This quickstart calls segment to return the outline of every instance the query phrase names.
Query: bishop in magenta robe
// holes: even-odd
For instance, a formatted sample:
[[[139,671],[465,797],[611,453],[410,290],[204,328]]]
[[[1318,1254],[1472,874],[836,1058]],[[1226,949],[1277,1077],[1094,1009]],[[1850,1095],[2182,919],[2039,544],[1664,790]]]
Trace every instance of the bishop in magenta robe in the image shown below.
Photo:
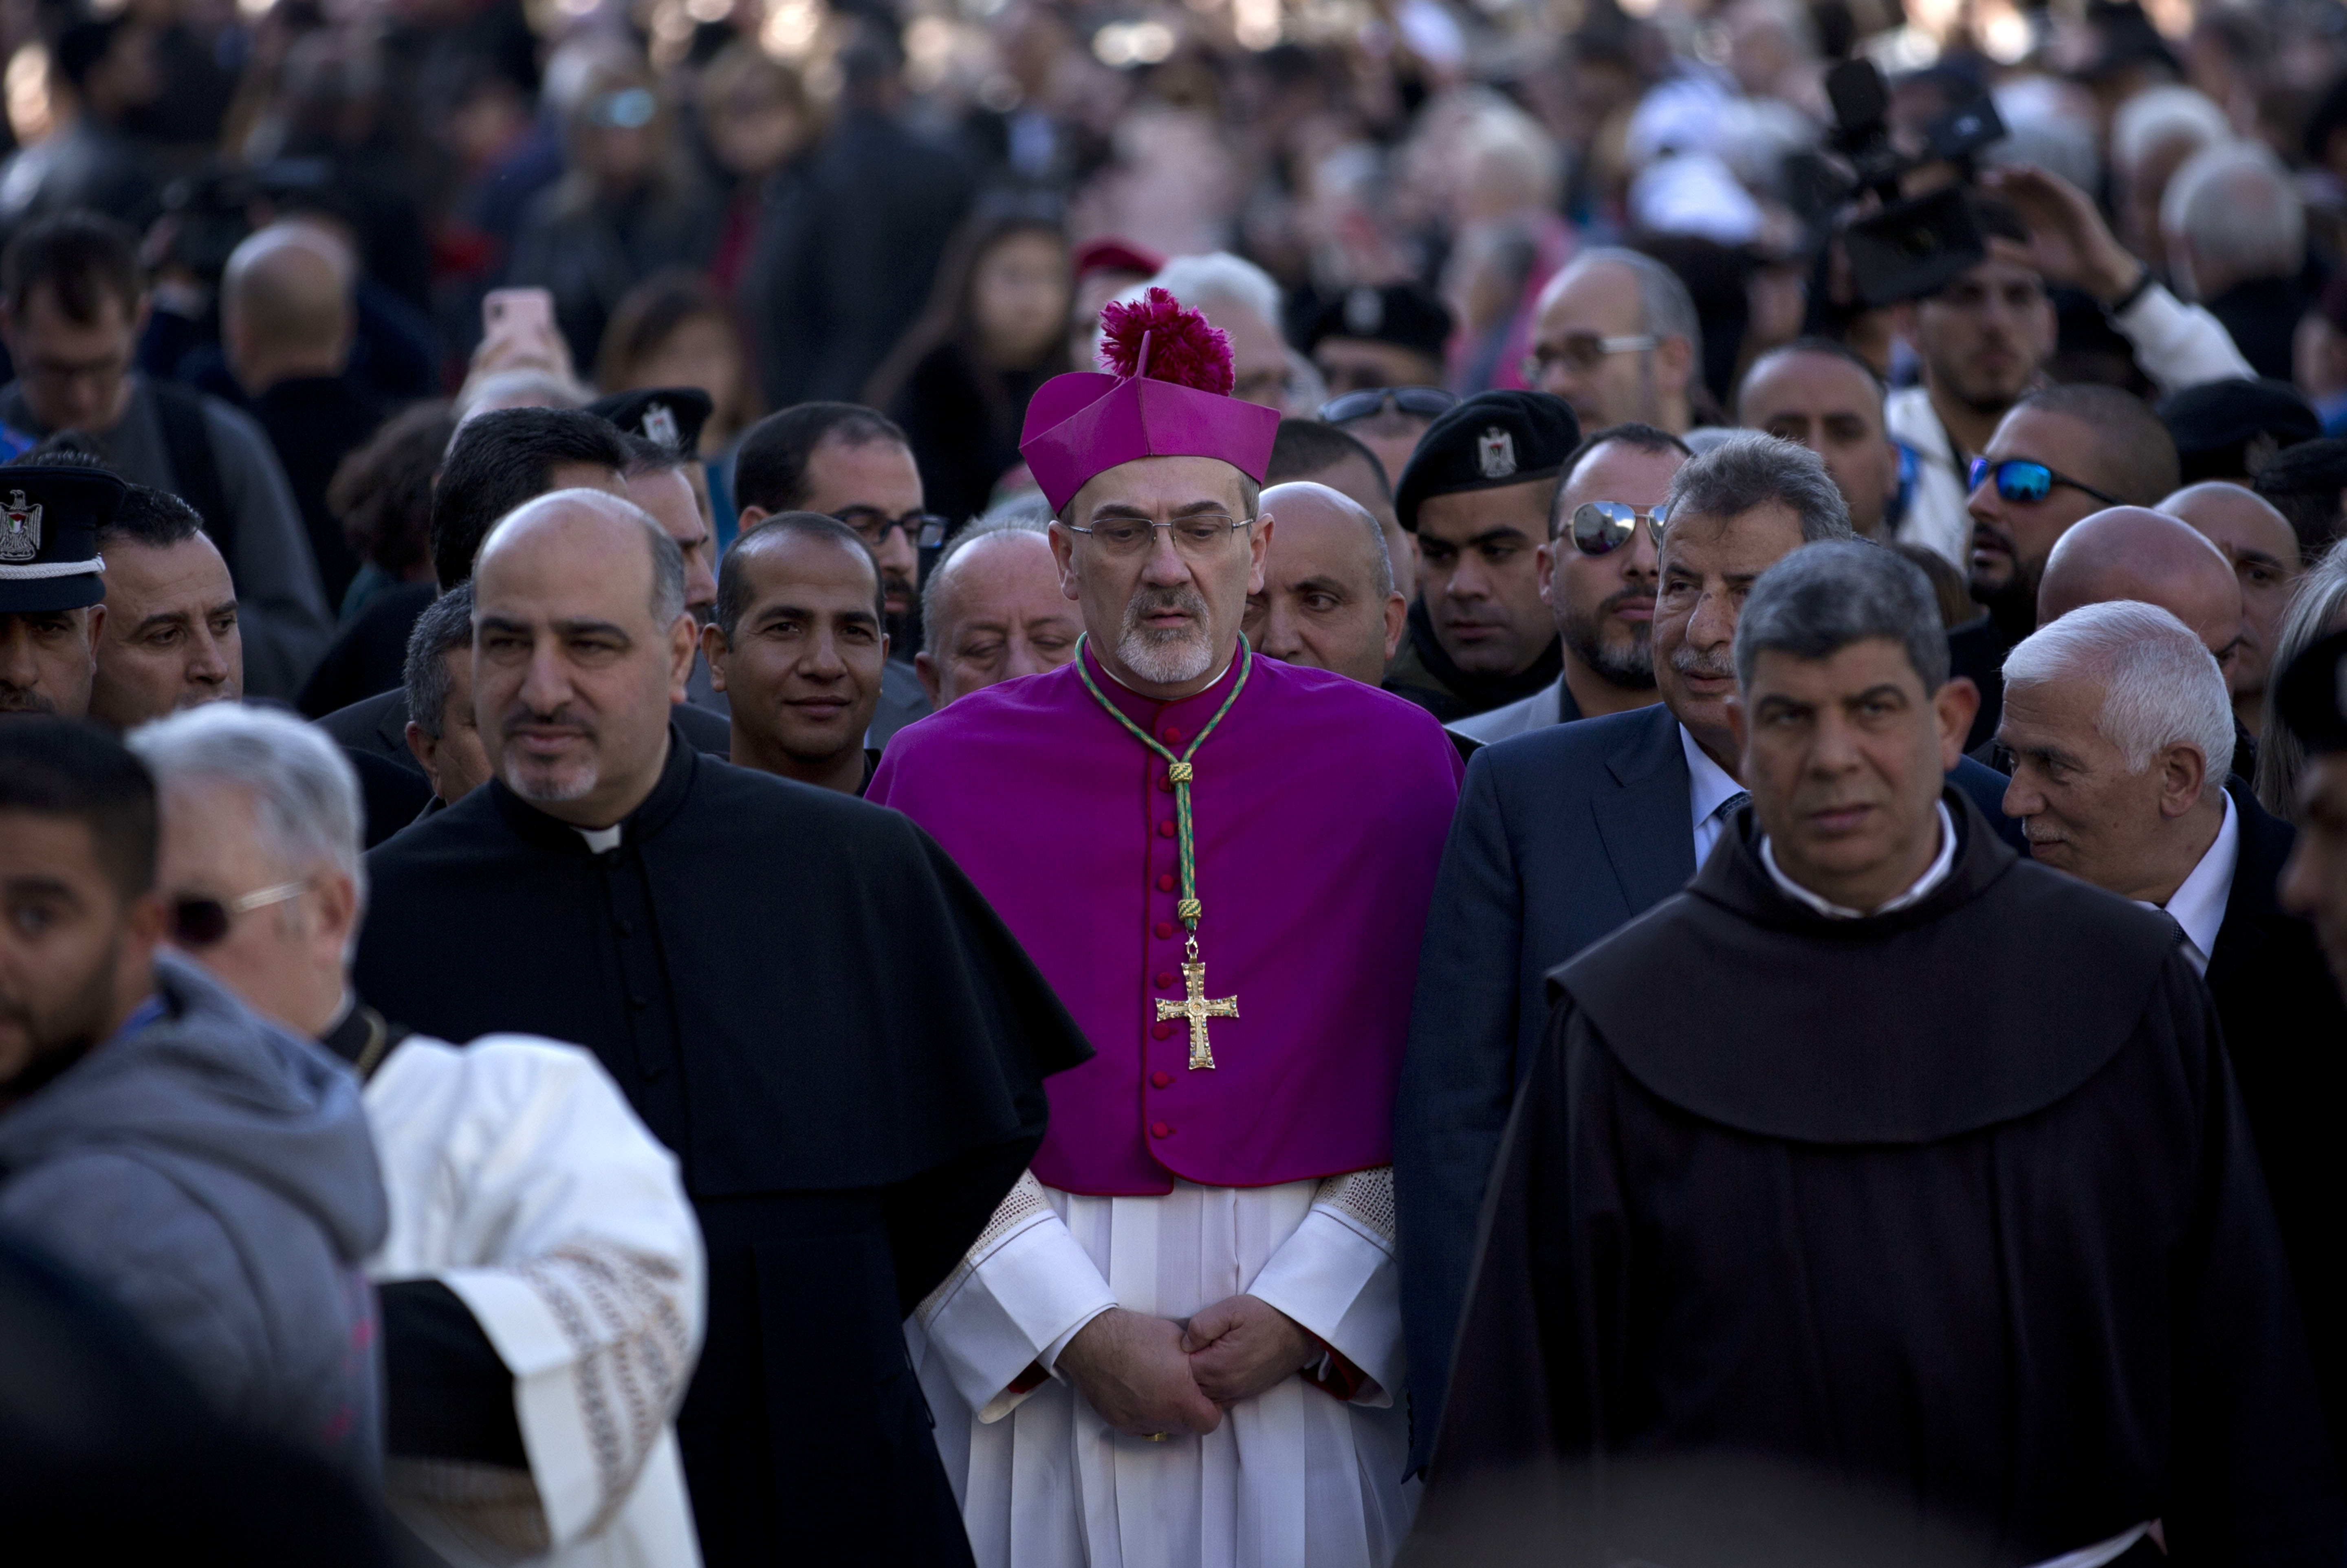
[[[1214,679],[1168,701],[1133,690],[1089,643],[1072,664],[975,692],[897,735],[868,795],[911,816],[963,866],[1049,979],[1097,1054],[1049,1080],[1051,1126],[1029,1172],[958,1269],[921,1306],[907,1330],[979,1563],[991,1567],[1361,1568],[1389,1561],[1410,1522],[1401,1343],[1393,1259],[1389,1126],[1421,933],[1462,768],[1441,728],[1412,704],[1340,677],[1251,654],[1235,634],[1243,597],[1207,617],[1225,634]],[[1307,1362],[1261,1392],[1224,1403],[1220,1425],[1204,1434],[1133,1432],[1103,1417],[1058,1363],[1078,1334],[1112,1307],[1184,1324],[1241,1295],[1266,1304],[1303,1329]],[[1075,487],[1115,461],[1233,449],[1150,406],[1122,438],[1094,412],[1092,454],[1071,484],[1030,438],[1029,460],[1064,518]],[[1087,609],[1089,636],[1116,648],[1118,630]],[[1123,396],[1159,397],[1128,373]],[[1189,772],[1186,842],[1177,766]],[[1029,425],[1055,412],[1047,386]]]

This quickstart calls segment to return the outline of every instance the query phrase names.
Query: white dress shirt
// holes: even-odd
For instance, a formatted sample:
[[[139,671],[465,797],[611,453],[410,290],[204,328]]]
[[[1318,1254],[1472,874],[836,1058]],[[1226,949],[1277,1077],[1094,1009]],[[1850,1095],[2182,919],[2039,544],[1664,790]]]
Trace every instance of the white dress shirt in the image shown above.
[[[1690,806],[1695,862],[1698,871],[1726,828],[1717,814],[1722,804],[1745,792],[1742,786],[1707,755],[1683,724],[1679,726],[1679,734],[1690,774]]]
[[[2196,866],[2166,903],[2165,912],[2183,929],[2182,949],[2197,972],[2204,974],[2224,917],[2238,861],[2239,830],[2236,809],[2228,794],[2223,796],[2224,815],[2217,836]],[[2161,907],[2141,900],[2147,907]]]
[[[1837,905],[1792,880],[1777,865],[1769,840],[1764,835],[1760,842],[1759,856],[1767,872],[1780,891],[1830,919],[1856,919],[1889,914],[1918,903],[1945,879],[1952,870],[1956,841],[1952,817],[1943,801],[1937,807],[1939,822],[1939,850],[1922,875],[1902,893],[1870,912]]]

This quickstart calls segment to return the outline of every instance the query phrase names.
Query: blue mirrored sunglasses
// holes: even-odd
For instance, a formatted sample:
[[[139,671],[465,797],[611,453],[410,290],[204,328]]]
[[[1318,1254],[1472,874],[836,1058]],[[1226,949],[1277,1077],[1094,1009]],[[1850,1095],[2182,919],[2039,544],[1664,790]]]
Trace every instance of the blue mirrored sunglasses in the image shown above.
[[[2062,474],[2045,464],[2027,459],[2011,458],[1994,462],[1985,458],[1973,458],[1969,474],[1969,489],[1976,490],[1993,477],[1999,497],[2011,503],[2033,503],[2045,500],[2054,487],[2063,486],[2077,489],[2109,506],[2125,505],[2119,498],[2092,486]]]

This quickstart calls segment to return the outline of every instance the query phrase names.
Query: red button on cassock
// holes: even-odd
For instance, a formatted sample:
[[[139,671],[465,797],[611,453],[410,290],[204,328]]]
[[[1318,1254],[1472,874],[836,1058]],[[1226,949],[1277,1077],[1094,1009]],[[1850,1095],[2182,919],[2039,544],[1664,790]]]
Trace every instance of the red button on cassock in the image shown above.
[[[1174,837],[1177,830],[1175,822],[1172,820],[1161,821],[1158,826],[1158,830],[1160,837],[1170,838]]]
[[[1171,970],[1162,970],[1157,972],[1154,978],[1154,984],[1161,989],[1172,989],[1176,979]]]
[[[1151,1131],[1153,1136],[1161,1139],[1170,1136],[1174,1131],[1172,1125],[1163,1122],[1158,1122],[1152,1124]]]
[[[1158,779],[1158,786],[1163,792],[1171,793],[1174,787],[1170,775],[1161,774]]]
[[[1151,1026],[1153,1038],[1162,1040],[1170,1038],[1172,1031],[1172,1024],[1166,1021],[1160,1021]]]
[[[1176,878],[1171,874],[1162,874],[1157,880],[1158,891],[1169,893],[1173,892],[1176,886]]]
[[[1169,1073],[1163,1071],[1153,1073],[1151,1081],[1153,1086],[1161,1090],[1170,1087],[1174,1077]]]
[[[1153,929],[1157,939],[1170,939],[1174,929],[1170,922],[1160,921],[1155,924]]]
[[[1179,744],[1184,738],[1182,731],[1176,726],[1168,723],[1163,730],[1163,739],[1169,744]]]

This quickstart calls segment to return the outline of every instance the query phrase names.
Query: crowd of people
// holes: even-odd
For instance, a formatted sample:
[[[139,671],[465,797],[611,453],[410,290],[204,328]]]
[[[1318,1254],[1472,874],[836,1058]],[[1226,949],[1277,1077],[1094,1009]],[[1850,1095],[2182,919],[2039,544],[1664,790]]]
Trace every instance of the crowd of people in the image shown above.
[[[2347,1182],[2330,1143],[2347,1060],[2347,11],[2325,0],[1889,8],[1870,0],[1215,0],[1105,9],[1033,0],[408,0],[397,5],[51,0],[0,14],[9,150],[0,176],[0,1490],[28,1553],[270,1563],[1385,1568],[1386,1563],[2339,1563],[2347,1554]]]

